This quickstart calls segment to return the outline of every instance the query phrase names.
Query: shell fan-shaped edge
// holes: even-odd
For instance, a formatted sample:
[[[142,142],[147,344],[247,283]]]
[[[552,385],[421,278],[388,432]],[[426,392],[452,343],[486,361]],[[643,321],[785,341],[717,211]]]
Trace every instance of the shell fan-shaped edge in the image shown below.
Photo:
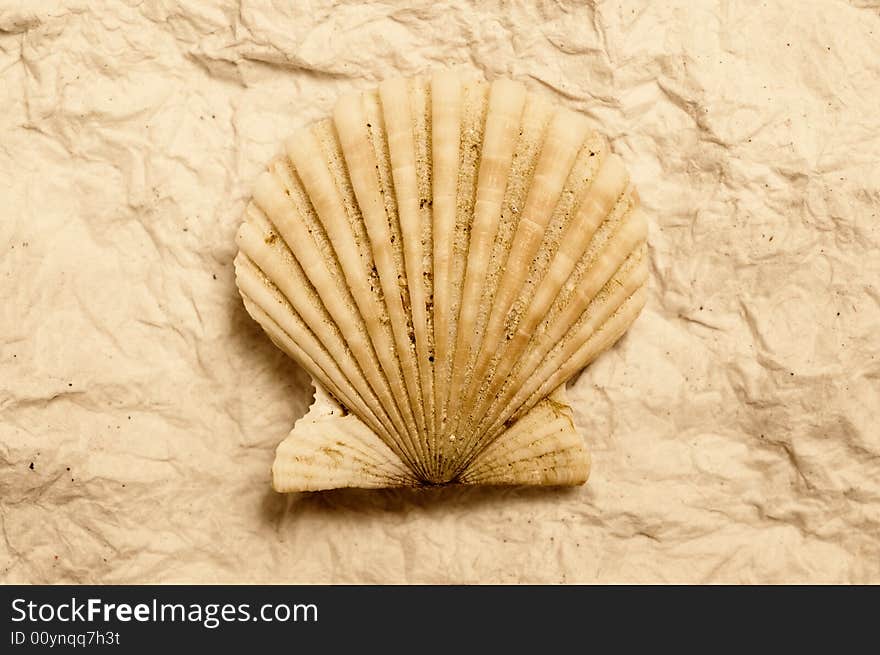
[[[345,487],[369,488],[453,483],[569,485],[585,483],[591,463],[565,398],[565,382],[620,338],[644,306],[647,275],[646,220],[623,163],[583,116],[556,105],[507,79],[490,83],[443,70],[430,76],[385,81],[377,90],[340,97],[330,118],[299,129],[284,143],[284,151],[258,179],[237,236],[236,281],[247,310],[277,345],[309,372],[316,384],[315,403],[277,449],[272,482],[277,491],[306,491]]]

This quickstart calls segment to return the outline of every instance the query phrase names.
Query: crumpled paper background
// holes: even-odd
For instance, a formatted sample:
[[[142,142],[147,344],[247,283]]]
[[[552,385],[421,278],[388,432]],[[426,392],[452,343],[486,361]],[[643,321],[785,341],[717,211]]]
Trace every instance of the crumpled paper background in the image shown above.
[[[81,582],[880,582],[880,51],[880,11],[876,2],[559,2],[502,4],[437,1],[384,4],[189,0],[42,2],[0,1],[0,249],[0,580],[10,583]],[[344,491],[283,497],[269,489],[273,449],[311,401],[308,377],[272,345],[242,307],[233,280],[234,236],[252,181],[292,128],[325,115],[340,92],[452,64],[519,79],[586,113],[606,132],[629,166],[651,218],[651,299],[627,337],[570,385],[577,417],[594,456],[593,477],[585,487],[570,490],[453,488],[428,491]]]

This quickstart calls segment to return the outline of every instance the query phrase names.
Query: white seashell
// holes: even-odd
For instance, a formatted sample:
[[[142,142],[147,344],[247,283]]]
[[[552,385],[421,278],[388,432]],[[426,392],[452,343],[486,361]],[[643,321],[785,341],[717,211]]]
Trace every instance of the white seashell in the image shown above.
[[[375,91],[341,97],[330,119],[300,129],[285,142],[285,152],[259,178],[238,235],[237,284],[248,311],[275,343],[311,373],[317,389],[313,406],[277,449],[272,482],[278,491],[441,484],[583,484],[589,475],[590,459],[565,400],[565,382],[620,338],[645,305],[646,222],[621,161],[580,115],[554,105],[515,82],[500,79],[490,84],[440,71],[429,79],[387,80]]]

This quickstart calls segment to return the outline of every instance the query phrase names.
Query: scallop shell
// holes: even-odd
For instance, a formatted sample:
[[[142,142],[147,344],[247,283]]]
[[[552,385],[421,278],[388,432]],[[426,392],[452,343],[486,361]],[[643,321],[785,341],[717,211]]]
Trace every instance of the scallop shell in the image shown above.
[[[236,280],[246,308],[274,342],[312,375],[316,387],[315,404],[277,448],[272,485],[281,492],[350,487],[368,488],[451,483],[569,485],[585,483],[591,462],[566,402],[565,382],[619,339],[645,305],[646,221],[622,162],[581,115],[557,106],[510,80],[484,81],[446,71],[424,78],[388,80],[371,92],[348,94],[337,101],[332,117],[296,131],[284,144],[284,153],[260,176],[237,237]]]

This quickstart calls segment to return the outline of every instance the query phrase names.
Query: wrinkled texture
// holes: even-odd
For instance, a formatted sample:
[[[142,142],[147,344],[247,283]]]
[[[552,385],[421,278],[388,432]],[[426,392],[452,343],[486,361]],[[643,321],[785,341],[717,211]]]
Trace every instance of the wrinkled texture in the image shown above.
[[[876,2],[723,1],[522,3],[505,7],[444,1],[373,5],[237,1],[52,2],[0,0],[0,178],[4,197],[0,226],[0,581],[9,582],[880,582],[880,165],[880,11]],[[438,65],[456,65],[522,80],[586,114],[607,133],[630,170],[650,218],[651,294],[647,307],[625,338],[570,385],[576,417],[594,456],[589,484],[572,490],[450,488],[418,491],[347,491],[285,496],[271,492],[269,470],[275,447],[311,401],[307,375],[274,347],[244,310],[233,281],[234,234],[255,177],[293,128],[326,114],[341,91],[371,87],[387,76],[416,74]]]

